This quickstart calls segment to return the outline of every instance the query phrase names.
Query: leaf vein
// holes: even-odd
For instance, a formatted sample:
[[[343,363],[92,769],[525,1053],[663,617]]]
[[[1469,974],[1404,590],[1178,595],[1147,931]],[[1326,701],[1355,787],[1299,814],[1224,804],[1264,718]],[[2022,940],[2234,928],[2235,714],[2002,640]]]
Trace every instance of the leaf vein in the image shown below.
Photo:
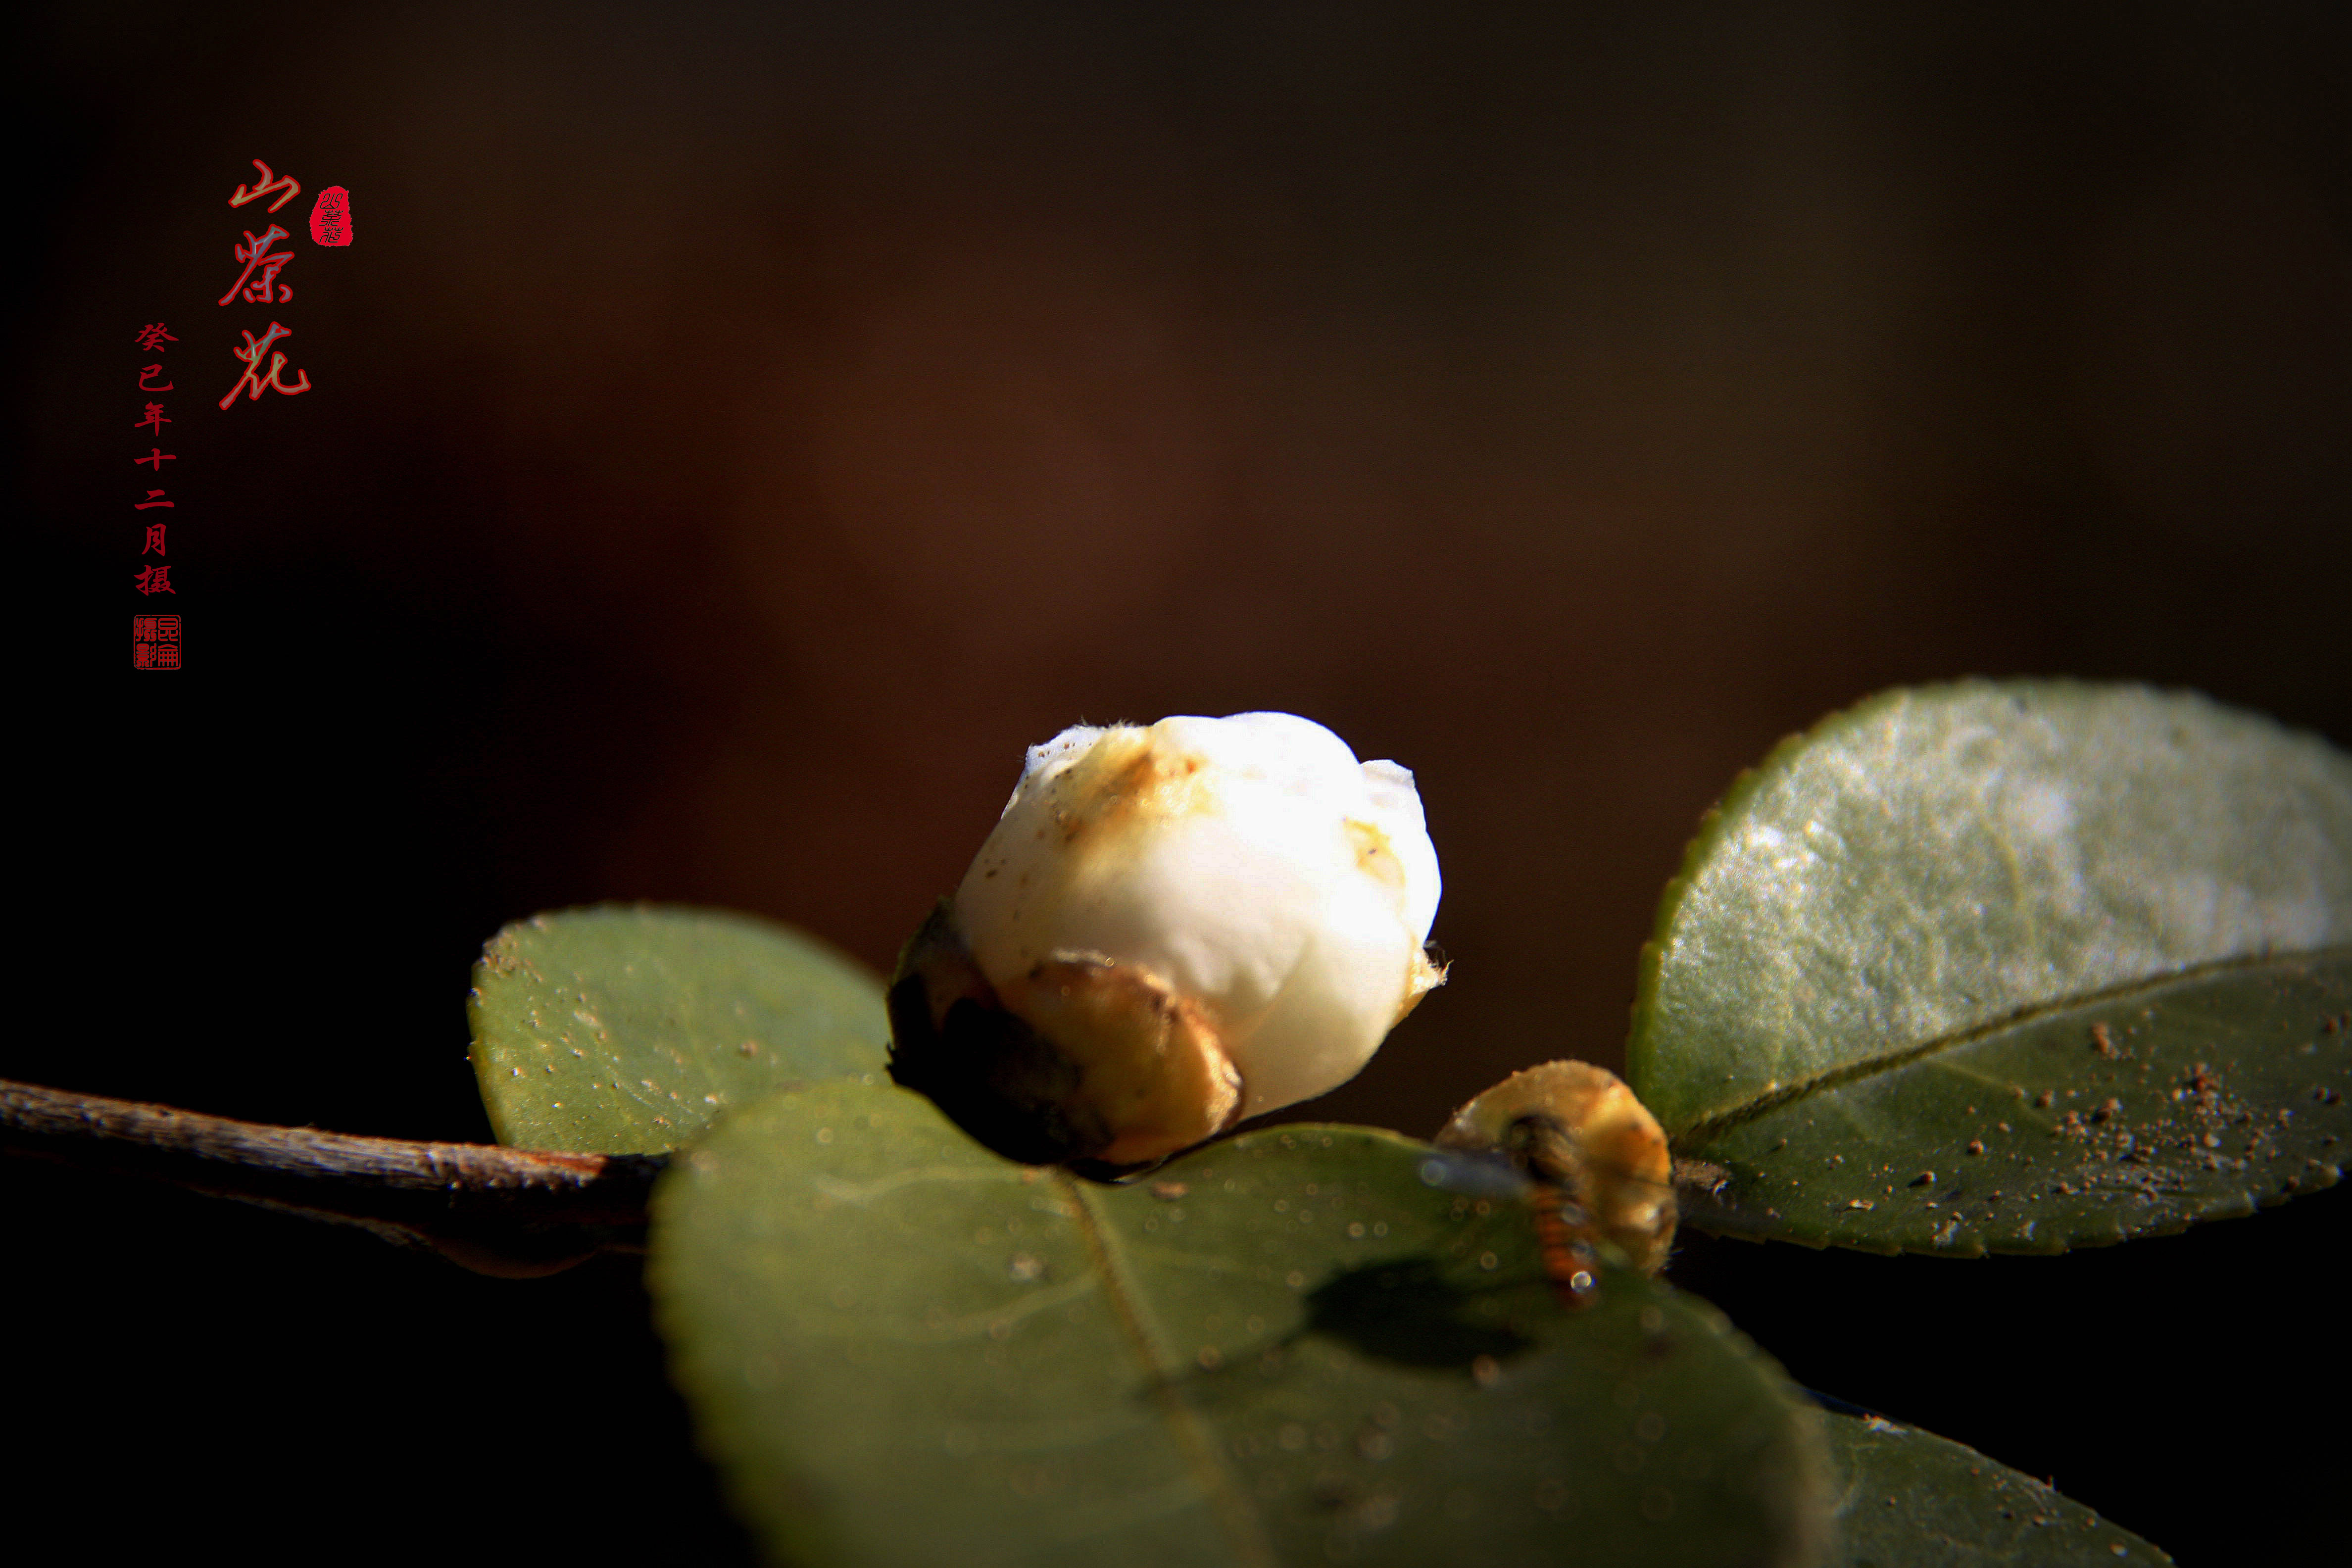
[[[2119,1003],[2185,980],[2286,963],[2316,963],[2352,957],[2352,944],[2294,952],[2261,952],[2184,967],[2106,988],[2035,1003],[1995,1018],[1862,1061],[1846,1063],[1794,1084],[1783,1085],[1694,1124],[1670,1140],[1677,1153],[1699,1151],[1724,1134],[1767,1113],[1823,1091],[1879,1076],[2056,1014],[2102,1003]]]
[[[1164,1415],[1198,1489],[1207,1500],[1228,1542],[1234,1562],[1245,1568],[1278,1568],[1278,1559],[1244,1490],[1202,1416],[1190,1405],[1158,1340],[1146,1322],[1141,1305],[1128,1280],[1107,1226],[1076,1178],[1057,1170],[1055,1179],[1070,1202],[1074,1220],[1092,1258],[1115,1318],[1147,1371],[1150,1395]]]

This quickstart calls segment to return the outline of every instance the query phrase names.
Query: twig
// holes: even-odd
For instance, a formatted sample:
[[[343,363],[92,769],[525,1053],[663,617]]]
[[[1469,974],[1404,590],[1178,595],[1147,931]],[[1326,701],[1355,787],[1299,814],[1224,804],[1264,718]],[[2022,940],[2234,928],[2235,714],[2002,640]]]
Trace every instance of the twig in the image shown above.
[[[667,1163],[667,1155],[590,1154],[363,1137],[243,1121],[169,1108],[58,1090],[0,1079],[0,1153],[48,1159],[75,1168],[128,1174],[317,1219],[362,1226],[395,1244],[427,1247],[478,1272],[520,1279],[558,1272],[602,1251],[643,1252],[652,1184]],[[1741,1232],[1740,1214],[1722,1198],[1729,1173],[1698,1161],[1676,1160],[1674,1178],[1685,1218],[1705,1215],[1708,1229]]]
[[[518,1279],[557,1272],[604,1250],[643,1251],[649,1192],[667,1156],[578,1153],[363,1137],[257,1123],[0,1080],[0,1152],[135,1176],[322,1220],[360,1226],[392,1242],[430,1247],[478,1272]]]

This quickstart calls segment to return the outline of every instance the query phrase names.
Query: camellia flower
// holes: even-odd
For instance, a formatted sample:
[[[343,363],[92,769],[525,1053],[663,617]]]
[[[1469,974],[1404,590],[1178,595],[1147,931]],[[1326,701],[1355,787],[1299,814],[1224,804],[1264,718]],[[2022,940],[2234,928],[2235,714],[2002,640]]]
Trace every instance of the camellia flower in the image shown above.
[[[1076,727],[1033,749],[1009,803],[959,888],[909,943],[890,992],[894,1079],[929,1095],[982,1142],[1016,1159],[1132,1164],[1162,1158],[1250,1116],[1323,1093],[1357,1074],[1394,1025],[1444,977],[1423,950],[1440,895],[1440,874],[1411,773],[1387,761],[1361,763],[1330,730],[1295,715],[1258,712],[1221,719],[1179,716],[1145,726]]]

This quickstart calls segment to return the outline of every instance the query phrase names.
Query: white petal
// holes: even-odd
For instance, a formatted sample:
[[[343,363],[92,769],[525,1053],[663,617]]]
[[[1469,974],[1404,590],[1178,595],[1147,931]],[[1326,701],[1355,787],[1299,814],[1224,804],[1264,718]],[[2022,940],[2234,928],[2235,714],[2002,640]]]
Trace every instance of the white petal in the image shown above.
[[[1420,945],[1399,921],[1390,889],[1353,871],[1333,889],[1315,924],[1315,934],[1288,974],[1278,999],[1251,1031],[1225,1044],[1244,1079],[1243,1115],[1254,1115],[1324,1093],[1354,1077],[1374,1054],[1398,1016]]]
[[[1032,784],[1067,767],[1094,744],[1105,731],[1102,727],[1079,725],[1066,728],[1049,741],[1026,749],[1024,771],[1003,811],[1008,814]]]
[[[1361,767],[1376,819],[1387,833],[1393,850],[1404,867],[1407,890],[1405,919],[1420,941],[1426,942],[1442,894],[1442,879],[1433,846],[1427,833],[1423,810],[1412,773],[1392,761],[1380,760],[1364,763]]]

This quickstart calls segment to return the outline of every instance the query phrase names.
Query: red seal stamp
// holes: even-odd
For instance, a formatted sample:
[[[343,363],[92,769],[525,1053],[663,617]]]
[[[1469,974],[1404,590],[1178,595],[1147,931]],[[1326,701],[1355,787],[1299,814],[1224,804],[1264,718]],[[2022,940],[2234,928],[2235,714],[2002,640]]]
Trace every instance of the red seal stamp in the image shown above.
[[[342,247],[352,244],[352,235],[347,187],[333,185],[321,190],[317,196],[310,219],[310,235],[316,244],[328,247]]]
[[[142,615],[133,616],[133,668],[140,669],[177,669],[182,668],[182,623],[179,616]]]

